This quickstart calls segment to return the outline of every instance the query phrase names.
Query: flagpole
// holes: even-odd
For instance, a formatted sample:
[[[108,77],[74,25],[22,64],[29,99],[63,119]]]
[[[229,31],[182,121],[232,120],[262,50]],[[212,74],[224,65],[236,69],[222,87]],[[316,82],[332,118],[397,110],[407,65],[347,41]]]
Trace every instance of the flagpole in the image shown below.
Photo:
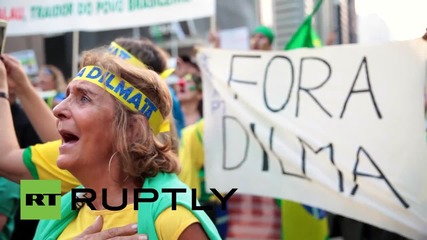
[[[216,15],[212,15],[214,16],[210,17],[210,28],[211,32],[216,32],[217,28],[216,27]]]
[[[216,14],[214,14],[214,15],[210,17],[210,28],[209,39],[210,37],[214,38],[211,40],[214,41],[209,43],[210,47],[220,47],[215,45],[219,45],[218,40],[219,42],[219,33],[217,31]],[[212,37],[211,35],[212,33]],[[211,41],[210,39],[209,41]]]
[[[72,40],[72,76],[74,76],[76,75],[78,71],[79,55],[79,31],[73,31]]]
[[[174,59],[178,58],[179,54],[178,37],[176,31],[171,31],[171,43],[170,47],[171,49],[171,54]],[[174,22],[171,22],[170,25],[172,29]]]

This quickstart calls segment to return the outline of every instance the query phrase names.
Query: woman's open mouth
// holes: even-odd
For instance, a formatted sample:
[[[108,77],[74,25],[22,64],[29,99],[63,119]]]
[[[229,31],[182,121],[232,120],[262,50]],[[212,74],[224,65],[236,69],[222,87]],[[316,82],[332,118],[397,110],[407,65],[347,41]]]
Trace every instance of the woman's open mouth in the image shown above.
[[[60,130],[59,133],[61,136],[64,144],[72,144],[76,143],[79,139],[79,137],[71,132],[69,131],[64,130]]]

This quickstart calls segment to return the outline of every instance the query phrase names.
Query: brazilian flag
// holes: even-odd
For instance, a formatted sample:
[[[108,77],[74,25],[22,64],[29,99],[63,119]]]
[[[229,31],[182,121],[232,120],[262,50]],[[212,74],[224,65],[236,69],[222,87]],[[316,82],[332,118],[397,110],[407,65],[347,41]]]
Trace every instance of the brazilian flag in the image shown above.
[[[281,219],[282,223],[281,232],[281,239],[288,240],[299,240],[303,239],[314,240],[322,240],[329,239],[329,232],[328,227],[327,214],[324,210],[299,203],[294,202],[286,200],[281,200]]]
[[[323,1],[324,0],[318,0],[311,14],[307,16],[303,23],[302,23],[298,29],[294,34],[286,45],[285,44],[284,50],[289,50],[299,48],[308,48],[321,47],[322,45],[321,41],[318,35],[315,30],[312,26],[312,21],[313,15],[317,12],[321,5]]]
[[[326,212],[321,209],[286,200],[280,200],[282,226],[281,231],[281,238],[285,240],[299,240],[303,239],[318,240],[322,240],[329,239],[329,232]],[[284,49],[289,50],[299,48],[308,48],[321,47],[322,45],[320,38],[312,26],[312,20],[313,16],[318,10],[324,0],[318,0],[312,13],[308,15],[304,21],[285,46]]]

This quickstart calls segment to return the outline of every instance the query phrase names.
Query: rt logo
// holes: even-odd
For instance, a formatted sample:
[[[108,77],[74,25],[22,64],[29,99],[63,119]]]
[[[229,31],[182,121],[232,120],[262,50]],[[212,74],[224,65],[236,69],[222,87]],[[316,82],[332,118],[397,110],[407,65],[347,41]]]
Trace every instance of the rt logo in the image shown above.
[[[57,180],[21,180],[20,185],[20,201],[21,213],[20,218],[27,220],[52,219],[61,219],[61,181]]]

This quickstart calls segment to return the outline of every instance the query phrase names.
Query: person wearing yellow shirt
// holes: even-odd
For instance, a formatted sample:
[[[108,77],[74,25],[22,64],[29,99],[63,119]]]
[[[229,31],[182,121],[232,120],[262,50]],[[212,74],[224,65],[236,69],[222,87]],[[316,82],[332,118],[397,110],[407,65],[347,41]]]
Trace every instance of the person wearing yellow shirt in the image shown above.
[[[103,162],[102,156],[110,155],[106,153],[112,151],[111,147],[104,149],[99,146],[121,146],[117,144],[106,143],[102,144],[103,141],[112,141],[114,138],[105,139],[106,129],[113,131],[115,129],[107,128],[103,124],[94,125],[100,127],[98,131],[93,126],[89,126],[93,119],[85,116],[90,113],[99,113],[100,115],[94,115],[95,119],[99,116],[103,123],[108,117],[110,113],[110,120],[115,108],[108,110],[108,106],[112,107],[111,103],[114,103],[114,97],[106,94],[104,89],[98,87],[87,80],[87,79],[75,79],[75,87],[68,90],[68,98],[55,109],[57,118],[60,119],[58,125],[63,139],[61,147],[62,151],[58,160],[58,166],[68,171],[61,170],[56,172],[51,170],[48,161],[29,161],[19,162],[17,159],[21,158],[24,152],[24,159],[47,159],[45,150],[37,152],[37,146],[29,150],[9,151],[11,149],[19,149],[13,139],[13,133],[7,129],[11,129],[8,111],[2,106],[5,104],[0,105],[0,119],[2,131],[6,134],[0,137],[0,147],[5,154],[0,162],[4,163],[4,159],[10,160],[9,164],[1,168],[0,173],[16,181],[23,179],[28,179],[35,176],[45,178],[61,176],[59,178],[69,184],[68,186],[63,186],[63,191],[79,182],[94,189],[99,188],[100,184],[113,188],[125,187],[129,188],[134,187],[141,186],[146,183],[154,182],[157,177],[165,179],[172,179],[170,182],[179,184],[169,172],[175,172],[178,164],[174,163],[173,157],[166,146],[151,140],[155,147],[152,151],[155,151],[157,156],[161,157],[160,171],[165,173],[159,174],[144,168],[148,173],[145,177],[143,173],[135,172],[132,167],[128,169],[124,170],[121,162],[126,160],[126,151],[117,151],[111,154],[109,161]],[[154,231],[157,237],[168,239],[178,235],[184,238],[189,234],[201,237],[212,236],[216,237],[216,230],[210,222],[205,220],[202,214],[196,214],[190,211],[187,206],[183,205],[171,214],[166,210],[161,212],[155,222],[156,227]],[[168,115],[170,105],[163,103],[168,103],[167,97],[169,97],[167,88],[163,89],[163,85],[157,80],[150,84],[160,84],[150,89],[158,89],[154,97],[154,93],[148,93],[146,99],[157,99],[152,102],[155,107],[158,104],[163,107],[158,108],[162,113],[157,114],[157,120],[163,118]],[[71,222],[67,226],[57,237],[66,238],[69,233],[73,235],[80,233],[89,227],[89,225],[79,225],[90,218],[83,207],[74,222],[78,223],[78,227]],[[128,66],[120,68],[124,63],[106,56],[97,59],[97,54],[89,55],[87,62],[90,62],[93,57],[96,61],[92,64],[97,64],[101,63],[106,64],[116,64],[117,69],[126,71],[130,68],[134,73],[146,74],[152,79],[156,79],[155,74],[150,76],[148,70],[144,70],[143,73],[139,73],[137,68]],[[132,111],[127,110],[121,112],[129,114],[133,119],[138,119],[141,123],[145,123],[145,128],[141,129],[144,124],[138,128],[147,132],[157,133],[159,121],[150,122],[150,119],[142,120],[150,117],[148,113],[143,114],[139,113],[141,117],[133,115]],[[4,60],[8,69],[9,77],[13,78],[21,70],[12,59],[6,59]],[[110,221],[114,226],[108,226],[108,217],[106,217],[104,222],[103,229],[119,226],[126,224],[126,222],[116,221]],[[103,174],[98,178],[93,178],[93,174],[88,174],[88,171],[101,172],[105,173],[106,167],[108,168],[110,174]],[[171,218],[181,219],[175,227],[171,228],[173,222]],[[106,66],[88,66],[94,69],[99,69],[103,70]],[[137,218],[127,218],[128,223],[137,222]],[[126,179],[122,184],[118,184],[115,180],[122,178]],[[76,182],[69,172],[71,172],[80,180]],[[95,210],[101,215],[105,216],[110,214],[103,214],[102,210]],[[6,85],[5,77],[2,76],[2,86]],[[161,229],[174,229],[172,234],[167,231]],[[140,81],[145,75],[139,75],[137,79]],[[79,114],[79,111],[84,111],[85,109],[87,114]],[[117,214],[119,220],[120,218],[120,212],[115,212],[113,215]],[[138,139],[138,135],[133,132],[132,136]],[[115,73],[107,72],[102,73],[113,75]],[[129,177],[124,177],[125,173],[128,176],[132,176],[135,180]],[[78,146],[80,140],[86,141]],[[2,89],[6,96],[7,90]],[[42,229],[42,236],[46,232]],[[61,111],[60,106],[65,106]],[[109,133],[111,137],[115,133]],[[58,143],[52,142],[52,146]],[[155,158],[152,162],[157,163]],[[98,183],[91,183],[96,180]],[[186,220],[182,221],[181,216]],[[107,62],[102,62],[105,58]],[[146,93],[140,92],[141,95]],[[83,134],[87,131],[88,134]]]
[[[227,209],[222,210],[216,197],[211,193],[207,193],[205,190],[204,163],[203,131],[204,127],[204,120],[200,119],[199,121],[184,128],[182,132],[182,137],[180,141],[179,156],[182,166],[181,171],[178,177],[192,189],[196,189],[198,198],[202,205],[213,208],[211,210],[207,210],[207,213],[214,222],[222,238],[227,238],[228,216]]]

